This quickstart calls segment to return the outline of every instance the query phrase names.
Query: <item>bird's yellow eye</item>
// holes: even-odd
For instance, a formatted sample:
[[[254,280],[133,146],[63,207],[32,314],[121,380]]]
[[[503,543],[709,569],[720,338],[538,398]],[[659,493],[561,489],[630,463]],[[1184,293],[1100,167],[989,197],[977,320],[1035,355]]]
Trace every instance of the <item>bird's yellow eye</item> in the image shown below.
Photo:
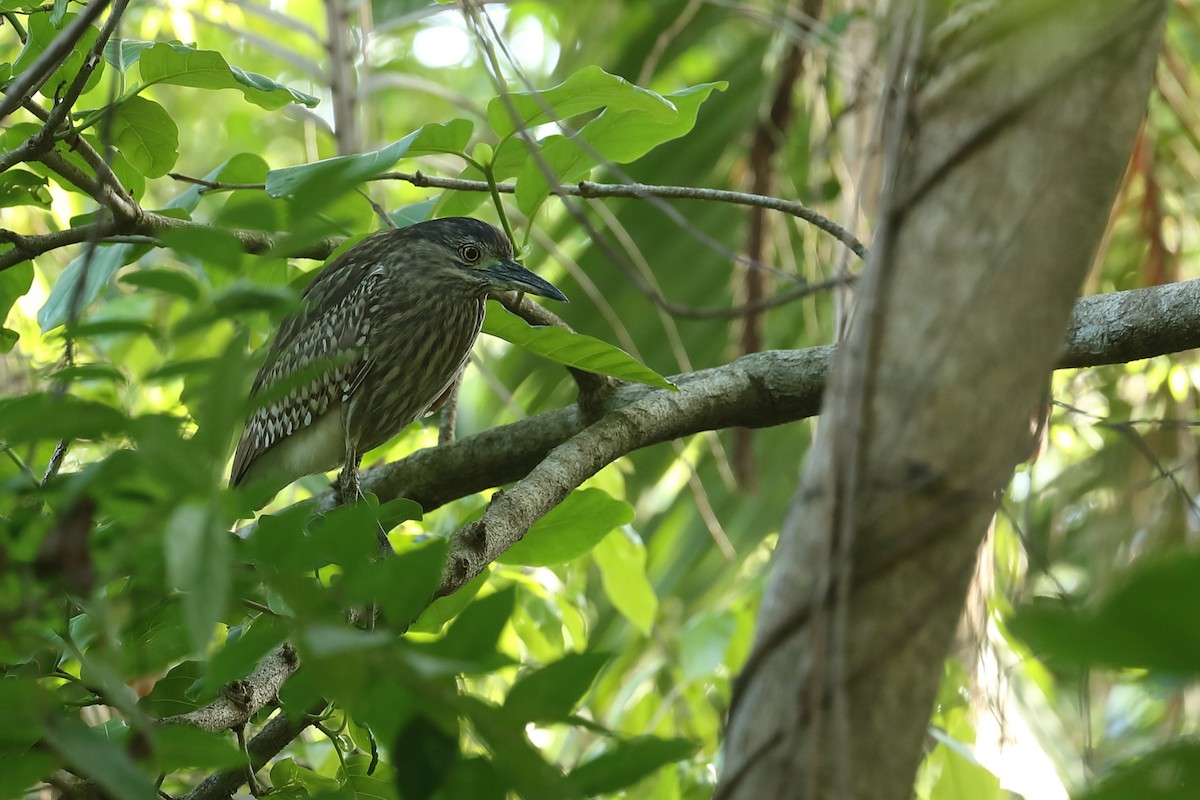
[[[469,264],[473,264],[479,261],[482,257],[482,252],[480,248],[473,244],[465,244],[459,250],[459,254],[463,261]]]

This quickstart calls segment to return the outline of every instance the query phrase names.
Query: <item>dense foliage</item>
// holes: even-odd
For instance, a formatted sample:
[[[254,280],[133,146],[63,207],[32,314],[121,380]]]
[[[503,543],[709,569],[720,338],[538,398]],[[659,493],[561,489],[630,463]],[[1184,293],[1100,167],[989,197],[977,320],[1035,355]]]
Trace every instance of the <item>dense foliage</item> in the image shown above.
[[[239,734],[159,721],[229,699],[266,658],[297,669],[243,733],[250,740],[271,719],[296,726],[254,781],[280,797],[711,797],[732,683],[749,650],[768,560],[811,434],[809,424],[698,435],[638,451],[603,467],[476,580],[435,602],[450,535],[483,513],[492,489],[424,508],[403,497],[316,512],[326,478],[303,479],[234,536],[265,497],[224,487],[231,446],[244,418],[260,348],[324,259],[374,228],[437,216],[471,213],[506,225],[529,265],[572,297],[561,316],[580,333],[530,325],[494,304],[458,401],[459,438],[572,404],[580,388],[564,365],[670,391],[666,376],[719,366],[751,351],[835,342],[856,257],[838,238],[792,216],[700,198],[686,188],[740,189],[798,199],[853,228],[859,202],[851,121],[872,88],[851,85],[860,64],[854,27],[874,24],[863,10],[832,8],[813,26],[805,3],[593,2],[440,6],[426,2],[185,2],[112,4],[0,133],[0,613],[0,797],[21,796],[45,781],[68,793],[83,779],[120,798],[211,796],[200,782],[226,770],[244,780]],[[1053,798],[1115,772],[1087,797],[1121,797],[1131,781],[1142,790],[1163,762],[1191,777],[1200,755],[1185,741],[1149,753],[1169,735],[1193,730],[1185,679],[1198,670],[1193,622],[1200,562],[1185,552],[1200,524],[1194,418],[1200,374],[1186,357],[1057,375],[1041,454],[1018,474],[994,526],[965,648],[948,660],[917,796],[996,798],[1020,770],[1001,756],[1005,719],[1019,720],[1018,750],[1049,766],[1027,796]],[[1110,291],[1190,277],[1195,235],[1197,20],[1181,2],[1161,69],[1160,85],[1089,290]],[[10,90],[92,5],[0,0],[0,81]],[[436,426],[416,426],[366,458],[368,468],[437,444]],[[683,187],[681,199],[647,188],[605,198],[603,186],[562,194],[580,181]],[[76,90],[66,129],[46,129],[43,119]],[[375,525],[389,529],[398,557],[375,559]],[[792,302],[748,311],[741,304],[790,291]],[[379,604],[374,625],[347,623],[347,612]]]

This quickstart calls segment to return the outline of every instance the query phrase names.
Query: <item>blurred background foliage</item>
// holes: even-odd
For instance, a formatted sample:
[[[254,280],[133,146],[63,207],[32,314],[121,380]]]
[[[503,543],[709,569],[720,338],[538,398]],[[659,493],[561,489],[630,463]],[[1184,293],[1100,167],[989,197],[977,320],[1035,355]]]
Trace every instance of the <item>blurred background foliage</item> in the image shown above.
[[[608,466],[546,523],[600,543],[562,564],[498,563],[484,581],[429,610],[403,640],[343,630],[339,613],[377,585],[401,617],[437,570],[437,542],[480,511],[487,496],[471,496],[402,523],[394,535],[410,574],[367,564],[363,541],[321,534],[355,526],[335,516],[315,525],[288,507],[328,487],[318,475],[277,497],[262,535],[231,543],[226,533],[248,501],[221,488],[254,357],[317,263],[245,254],[223,228],[283,232],[299,243],[379,228],[375,204],[403,219],[459,211],[497,220],[488,197],[381,179],[315,207],[253,187],[206,190],[175,175],[257,185],[273,170],[385,146],[426,125],[466,118],[475,126],[465,154],[483,157],[495,84],[482,32],[511,91],[546,89],[593,65],[663,95],[715,81],[693,127],[636,161],[593,168],[590,180],[752,190],[764,179],[754,154],[766,136],[770,193],[803,202],[870,240],[870,208],[857,195],[871,168],[858,119],[874,103],[873,11],[850,3],[664,0],[487,3],[477,29],[457,6],[410,0],[347,3],[172,0],[131,4],[118,30],[121,40],[181,41],[267,79],[257,93],[158,82],[122,104],[123,115],[87,114],[123,97],[147,68],[107,66],[76,107],[76,118],[146,209],[180,208],[212,229],[164,233],[157,248],[137,241],[98,248],[92,268],[110,253],[112,278],[68,292],[71,259],[87,258],[87,246],[62,248],[0,273],[1,356],[2,413],[0,595],[0,703],[18,734],[0,736],[0,794],[17,796],[61,766],[139,797],[161,772],[173,797],[237,756],[222,739],[143,723],[203,703],[285,638],[294,639],[305,663],[280,698],[292,711],[332,698],[330,717],[289,746],[266,772],[281,796],[480,797],[612,794],[669,799],[712,796],[731,681],[746,657],[770,552],[814,427],[806,421],[755,434],[720,432],[643,450]],[[1200,466],[1193,429],[1200,372],[1190,354],[1055,375],[1041,452],[1014,477],[988,543],[958,653],[949,659],[916,792],[922,798],[1023,796],[1051,800],[1128,781],[1126,762],[1196,730],[1196,582],[1187,557],[1200,527]],[[761,278],[769,294],[855,272],[858,261],[828,235],[781,213],[763,217],[758,271],[735,264],[758,223],[745,208],[693,200],[604,199],[579,205],[611,245],[599,248],[559,199],[549,198],[531,222],[511,196],[505,202],[530,266],[573,298],[559,313],[579,331],[618,345],[664,376],[725,364],[748,350],[745,316],[687,313],[738,306]],[[1195,277],[1200,167],[1200,18],[1191,0],[1175,2],[1150,111],[1086,291],[1107,292]],[[563,369],[497,339],[482,337],[460,395],[459,437],[572,403],[575,387]],[[96,210],[95,202],[33,162],[0,175],[2,226],[28,235],[63,230]],[[846,289],[817,292],[756,316],[758,350],[836,342]],[[55,16],[79,7],[0,0],[0,79],[22,70],[20,23],[31,40],[58,32]],[[1153,607],[1169,653],[1139,651],[1115,608]],[[400,161],[397,170],[477,178],[460,155],[435,154]],[[367,457],[367,467],[436,443],[436,429],[417,427]],[[37,127],[36,118],[18,112],[0,135],[0,150],[12,150]],[[73,439],[60,474],[42,488],[39,482],[60,439]],[[1154,755],[1187,775],[1196,753],[1177,745]],[[347,47],[342,63],[330,55],[330,8]],[[781,95],[794,107],[782,126],[769,123]],[[1164,572],[1139,579],[1130,569],[1146,563]],[[338,94],[351,99],[334,132]]]

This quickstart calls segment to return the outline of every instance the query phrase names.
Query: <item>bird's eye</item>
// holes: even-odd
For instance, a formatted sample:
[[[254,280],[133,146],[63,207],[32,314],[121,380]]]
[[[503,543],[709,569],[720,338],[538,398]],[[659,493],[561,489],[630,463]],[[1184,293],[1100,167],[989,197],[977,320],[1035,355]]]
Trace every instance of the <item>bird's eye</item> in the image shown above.
[[[470,264],[478,262],[482,257],[482,251],[478,246],[471,244],[465,244],[459,250],[459,254],[463,261]]]

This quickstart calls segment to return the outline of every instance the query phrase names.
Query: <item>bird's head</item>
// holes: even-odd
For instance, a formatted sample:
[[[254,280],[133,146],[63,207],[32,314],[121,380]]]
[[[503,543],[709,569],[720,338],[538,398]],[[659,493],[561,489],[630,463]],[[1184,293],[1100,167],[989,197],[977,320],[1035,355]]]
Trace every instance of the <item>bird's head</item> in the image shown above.
[[[406,235],[424,241],[437,249],[440,263],[444,268],[454,270],[458,277],[465,277],[473,284],[486,291],[520,291],[566,302],[566,296],[550,283],[515,261],[512,244],[504,233],[490,224],[468,217],[449,217],[419,223],[403,230]]]

